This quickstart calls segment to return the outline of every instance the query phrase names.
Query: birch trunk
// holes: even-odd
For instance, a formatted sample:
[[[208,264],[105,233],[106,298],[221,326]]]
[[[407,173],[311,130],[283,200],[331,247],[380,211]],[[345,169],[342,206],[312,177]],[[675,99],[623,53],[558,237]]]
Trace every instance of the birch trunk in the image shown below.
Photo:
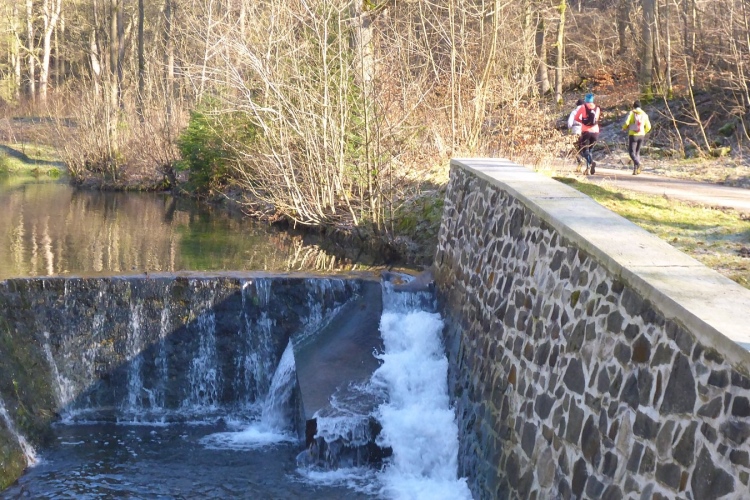
[[[43,38],[43,47],[42,60],[40,70],[39,95],[41,103],[46,103],[48,90],[49,74],[52,46],[52,35],[55,30],[61,12],[62,0],[44,0],[43,5],[43,21],[44,25]]]
[[[36,59],[34,39],[35,39],[35,33],[33,19],[33,0],[26,0],[27,34],[27,58],[28,84],[27,88],[28,96],[33,103],[36,97]]]

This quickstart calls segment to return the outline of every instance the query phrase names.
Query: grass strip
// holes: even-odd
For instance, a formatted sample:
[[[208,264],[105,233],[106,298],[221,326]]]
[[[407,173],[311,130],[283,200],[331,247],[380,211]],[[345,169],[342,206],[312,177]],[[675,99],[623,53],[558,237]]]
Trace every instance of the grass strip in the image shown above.
[[[743,286],[750,289],[750,218],[733,210],[721,210],[688,203],[663,196],[654,196],[611,188],[580,181],[570,177],[555,177],[555,179],[568,185],[587,195],[608,209],[622,216],[669,243],[676,248]]]

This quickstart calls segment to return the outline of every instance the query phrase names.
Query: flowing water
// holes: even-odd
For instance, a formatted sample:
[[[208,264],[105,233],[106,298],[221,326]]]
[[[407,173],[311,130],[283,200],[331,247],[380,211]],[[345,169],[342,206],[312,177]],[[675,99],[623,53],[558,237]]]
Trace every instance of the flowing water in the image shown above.
[[[18,432],[6,409],[4,401],[0,397],[0,418],[8,431],[14,436],[24,455],[28,466],[34,466],[38,463],[36,450],[29,444],[24,436]]]

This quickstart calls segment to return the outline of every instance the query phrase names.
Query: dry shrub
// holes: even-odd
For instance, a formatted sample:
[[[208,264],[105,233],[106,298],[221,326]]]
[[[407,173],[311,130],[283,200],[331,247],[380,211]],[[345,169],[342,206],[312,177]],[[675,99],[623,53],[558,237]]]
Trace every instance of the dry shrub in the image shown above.
[[[124,104],[122,109],[113,111],[99,95],[93,92],[84,92],[79,96],[78,105],[68,118],[57,119],[56,131],[61,156],[75,183],[118,189],[132,189],[147,190],[164,188],[166,175],[171,175],[171,165],[178,157],[173,138],[178,120],[167,120],[164,113],[155,108],[149,109],[142,119],[131,104]]]

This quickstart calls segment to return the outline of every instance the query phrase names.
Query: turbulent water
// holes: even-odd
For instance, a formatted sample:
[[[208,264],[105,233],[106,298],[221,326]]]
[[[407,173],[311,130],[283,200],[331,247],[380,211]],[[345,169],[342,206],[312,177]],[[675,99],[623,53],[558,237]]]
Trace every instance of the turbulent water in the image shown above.
[[[384,283],[384,311],[379,325],[385,348],[378,356],[382,363],[370,381],[372,391],[385,390],[387,401],[377,408],[374,415],[383,427],[377,441],[380,446],[392,448],[393,454],[376,473],[366,468],[354,468],[343,471],[323,472],[312,470],[301,471],[309,480],[322,484],[345,484],[382,498],[410,500],[460,500],[472,498],[465,479],[457,477],[458,432],[453,409],[449,405],[447,386],[447,373],[448,365],[440,335],[444,324],[439,314],[428,312],[422,308],[432,309],[428,293],[395,293],[389,283]]]

